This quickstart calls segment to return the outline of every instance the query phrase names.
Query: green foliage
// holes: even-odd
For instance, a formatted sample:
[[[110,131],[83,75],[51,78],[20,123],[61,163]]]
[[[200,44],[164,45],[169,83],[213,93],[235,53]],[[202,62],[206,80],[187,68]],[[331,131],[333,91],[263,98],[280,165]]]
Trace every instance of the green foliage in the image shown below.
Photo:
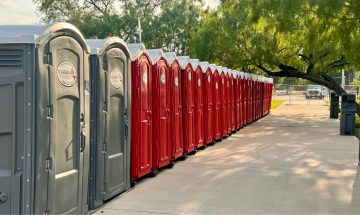
[[[315,76],[330,75],[337,73],[339,69],[345,66],[349,70],[358,68],[360,60],[360,42],[359,38],[360,30],[360,0],[330,0],[326,1],[320,0],[223,0],[221,6],[214,12],[205,15],[199,28],[193,34],[190,41],[190,53],[203,60],[208,60],[235,68],[242,68],[253,73],[260,65],[271,71],[285,70],[280,65],[285,65]]]
[[[44,16],[43,19],[46,22],[65,21],[70,22],[77,26],[83,33],[86,38],[105,38],[109,36],[118,36],[131,43],[139,42],[139,38],[137,30],[138,22],[138,17],[141,21],[142,29],[142,40],[148,48],[157,48],[161,47],[166,51],[175,51],[180,54],[187,54],[188,47],[187,41],[190,36],[190,32],[198,25],[203,8],[202,0],[181,0],[177,1],[165,0],[86,0],[82,1],[72,0],[33,0],[38,6],[38,11]]]

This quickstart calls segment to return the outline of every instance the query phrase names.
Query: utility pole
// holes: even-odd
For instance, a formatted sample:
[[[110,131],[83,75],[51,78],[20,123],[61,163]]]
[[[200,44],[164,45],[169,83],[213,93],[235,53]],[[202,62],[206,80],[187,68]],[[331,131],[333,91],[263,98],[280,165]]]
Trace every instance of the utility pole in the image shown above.
[[[140,19],[138,16],[138,25],[137,29],[139,37],[139,43],[143,42],[142,41],[142,31]]]

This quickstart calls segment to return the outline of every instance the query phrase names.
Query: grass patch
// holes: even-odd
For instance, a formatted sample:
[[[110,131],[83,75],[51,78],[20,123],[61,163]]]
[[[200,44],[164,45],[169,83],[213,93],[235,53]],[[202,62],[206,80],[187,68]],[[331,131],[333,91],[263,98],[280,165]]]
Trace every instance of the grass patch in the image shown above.
[[[280,105],[284,103],[285,100],[275,99],[273,101],[272,99],[271,105],[271,109],[275,109],[279,107]]]

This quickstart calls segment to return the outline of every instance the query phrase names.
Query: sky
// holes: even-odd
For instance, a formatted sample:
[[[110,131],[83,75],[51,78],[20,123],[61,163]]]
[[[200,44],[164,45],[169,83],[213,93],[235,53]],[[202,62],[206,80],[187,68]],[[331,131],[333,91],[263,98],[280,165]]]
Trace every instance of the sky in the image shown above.
[[[13,24],[36,24],[40,23],[40,19],[36,11],[36,7],[32,0],[0,0],[0,24],[4,24],[8,25]],[[219,4],[219,0],[205,0],[208,5],[213,8],[217,6]]]

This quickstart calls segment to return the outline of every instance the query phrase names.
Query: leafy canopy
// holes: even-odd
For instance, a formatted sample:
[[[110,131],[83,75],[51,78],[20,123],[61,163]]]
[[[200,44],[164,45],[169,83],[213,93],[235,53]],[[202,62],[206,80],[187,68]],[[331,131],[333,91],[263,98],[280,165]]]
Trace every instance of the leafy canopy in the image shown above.
[[[139,38],[137,29],[138,23],[138,17],[141,21],[142,29],[142,40],[148,48],[157,48],[162,47],[166,51],[175,51],[181,54],[187,54],[188,48],[187,42],[191,31],[197,26],[200,21],[200,15],[203,9],[203,4],[202,0],[180,0],[176,1],[170,0],[71,0],[32,0],[38,5],[38,10],[43,16],[44,22],[66,21],[74,24],[82,31],[85,37],[90,38],[105,38],[109,36],[118,36],[131,43],[138,42]]]
[[[227,66],[251,71],[255,69],[274,75],[268,72],[279,72],[278,76],[286,76],[285,71],[294,70],[316,76],[330,75],[345,66],[349,69],[358,69],[360,60],[360,42],[359,38],[360,30],[360,1],[356,0],[235,0],[223,0],[217,11],[207,14],[203,19],[200,27],[193,33],[189,43],[191,53],[203,60],[208,59]]]

